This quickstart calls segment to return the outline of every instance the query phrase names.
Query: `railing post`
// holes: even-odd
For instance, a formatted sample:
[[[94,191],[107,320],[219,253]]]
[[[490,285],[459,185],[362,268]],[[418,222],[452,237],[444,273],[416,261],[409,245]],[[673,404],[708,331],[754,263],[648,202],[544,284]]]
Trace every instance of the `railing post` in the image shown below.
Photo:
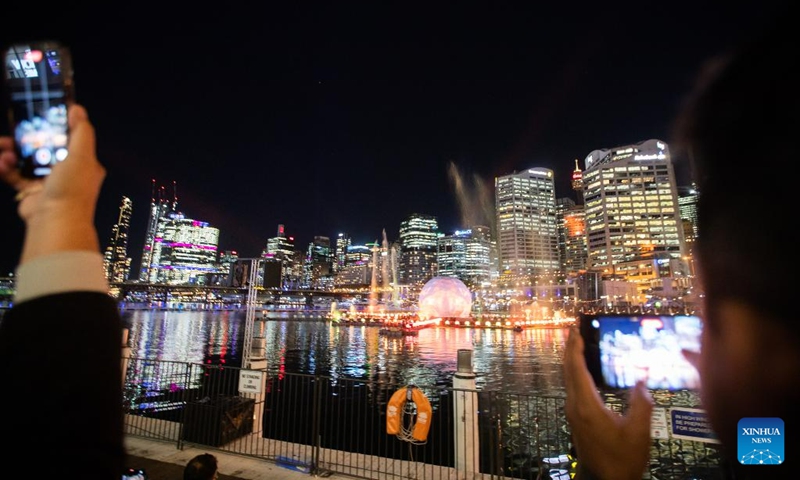
[[[312,462],[310,474],[315,475],[319,469],[320,454],[321,448],[321,428],[320,424],[322,416],[321,414],[322,404],[321,383],[321,375],[315,375],[314,379],[312,419]]]
[[[457,370],[453,377],[454,397],[454,416],[455,464],[456,470],[465,472],[467,478],[471,478],[480,472],[480,452],[478,420],[477,412],[478,404],[478,397],[476,389],[475,375],[472,365],[472,350],[466,349],[459,349],[457,353]]]
[[[182,391],[181,395],[183,399],[183,408],[180,415],[180,420],[177,443],[177,448],[182,451],[184,444],[184,431],[187,414],[186,414],[188,403],[188,394],[191,377],[192,363],[186,363],[185,366],[184,380],[183,385],[185,386]]]

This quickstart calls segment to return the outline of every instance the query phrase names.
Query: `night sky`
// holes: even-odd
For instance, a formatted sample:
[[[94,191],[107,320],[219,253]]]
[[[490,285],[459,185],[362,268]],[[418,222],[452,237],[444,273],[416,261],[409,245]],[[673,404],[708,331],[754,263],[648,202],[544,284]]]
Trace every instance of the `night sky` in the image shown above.
[[[333,238],[346,231],[357,244],[380,240],[384,228],[390,241],[397,239],[400,222],[413,212],[436,215],[445,234],[473,223],[488,223],[478,207],[482,194],[493,203],[493,177],[537,166],[555,170],[557,197],[572,196],[568,181],[576,158],[582,160],[591,151],[655,138],[670,141],[670,125],[703,62],[746,37],[765,20],[778,3],[667,2],[657,9],[647,3],[592,2],[590,7],[574,2],[280,2],[253,6],[231,2],[194,2],[186,9],[140,4],[85,7],[61,2],[45,21],[26,11],[3,17],[21,19],[2,31],[2,39],[54,37],[72,48],[77,100],[86,107],[97,131],[99,159],[108,170],[96,218],[102,247],[106,246],[122,195],[132,197],[134,208],[129,254],[138,268],[153,179],[170,187],[176,181],[179,209],[189,218],[205,221],[220,229],[220,250],[237,250],[241,256],[257,256],[281,223],[303,250],[316,234]],[[0,275],[11,271],[18,260],[22,233],[10,189],[0,187]],[[688,182],[683,161],[674,157],[682,181]]]

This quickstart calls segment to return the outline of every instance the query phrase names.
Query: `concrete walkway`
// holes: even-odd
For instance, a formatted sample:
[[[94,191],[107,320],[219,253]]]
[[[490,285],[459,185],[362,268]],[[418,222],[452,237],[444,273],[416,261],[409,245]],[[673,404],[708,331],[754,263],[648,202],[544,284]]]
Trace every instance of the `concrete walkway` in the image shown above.
[[[217,457],[219,465],[220,480],[297,480],[309,478],[313,475],[281,467],[274,462],[213,449],[206,449],[192,445],[186,445],[183,450],[177,449],[175,442],[168,442],[126,435],[125,442],[129,457],[127,466],[131,468],[143,468],[148,475],[148,480],[181,480],[183,469],[190,459],[201,453],[211,453]],[[351,477],[335,473],[334,478],[349,478]]]

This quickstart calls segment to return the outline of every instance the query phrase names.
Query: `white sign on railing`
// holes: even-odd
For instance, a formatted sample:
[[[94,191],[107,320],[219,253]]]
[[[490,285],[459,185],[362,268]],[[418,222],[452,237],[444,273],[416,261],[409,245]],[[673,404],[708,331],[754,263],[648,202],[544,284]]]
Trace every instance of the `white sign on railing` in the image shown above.
[[[261,393],[262,387],[263,372],[256,370],[246,370],[240,370],[239,379],[239,385],[238,389],[240,393],[246,393],[257,394]]]

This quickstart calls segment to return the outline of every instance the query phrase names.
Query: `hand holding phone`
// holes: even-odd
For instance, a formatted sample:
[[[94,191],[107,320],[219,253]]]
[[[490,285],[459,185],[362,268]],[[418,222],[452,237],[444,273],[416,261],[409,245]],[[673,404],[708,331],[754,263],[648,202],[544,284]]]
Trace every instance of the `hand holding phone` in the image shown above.
[[[699,374],[684,355],[684,350],[699,352],[702,320],[696,315],[583,314],[580,319],[580,331],[585,343],[584,351],[588,369],[599,388],[606,390],[615,390],[633,387],[640,380],[644,380],[649,389],[685,390],[699,388]]]
[[[10,125],[15,143],[15,149],[21,175],[30,178],[39,178],[49,175],[54,165],[66,158],[69,132],[67,110],[70,103],[74,101],[74,92],[71,57],[68,49],[55,41],[44,41],[16,43],[6,47],[4,51],[5,66],[4,87]]]

